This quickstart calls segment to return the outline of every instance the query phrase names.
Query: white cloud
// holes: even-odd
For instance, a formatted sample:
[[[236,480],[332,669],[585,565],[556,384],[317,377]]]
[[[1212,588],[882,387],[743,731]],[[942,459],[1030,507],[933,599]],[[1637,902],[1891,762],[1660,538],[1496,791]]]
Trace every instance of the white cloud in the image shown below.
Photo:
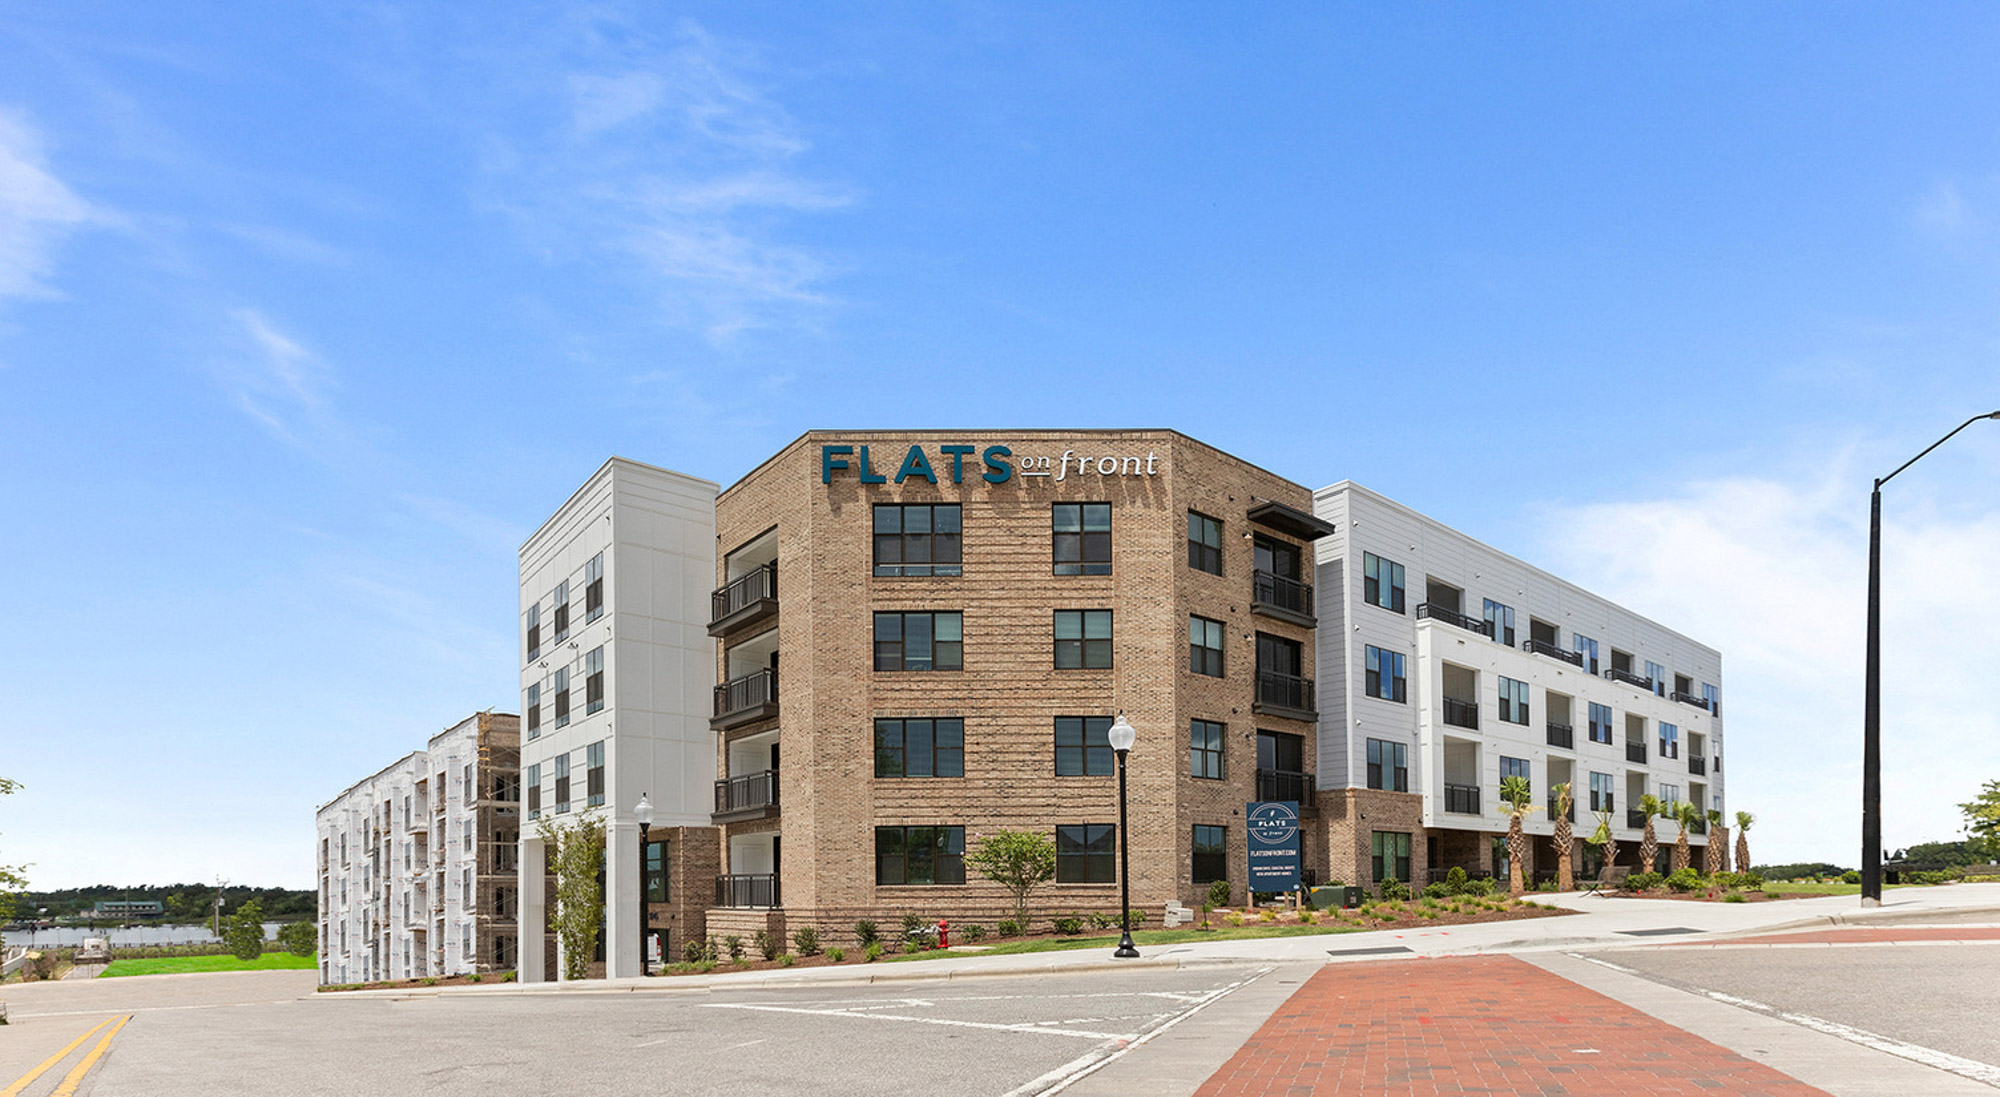
[[[1550,509],[1540,555],[1556,572],[1721,650],[1724,660],[1724,747],[1729,809],[1754,811],[1753,854],[1760,863],[1818,859],[1858,865],[1867,542],[1867,480],[1834,461],[1797,480],[1734,478],[1692,483],[1669,497]],[[1989,471],[1971,512],[1935,507],[1914,484],[1885,492],[1883,631],[1884,842],[1887,848],[1960,836],[1959,803],[1969,799],[1982,781],[2000,775],[2000,707],[1993,702],[1994,667],[2000,658],[2000,510]]]
[[[332,371],[313,353],[282,332],[261,312],[245,308],[232,313],[242,351],[225,359],[216,371],[218,379],[239,409],[279,439],[293,445],[304,445],[311,434],[323,432],[330,423],[326,392],[333,382]]]
[[[23,113],[0,109],[0,297],[47,297],[55,294],[45,281],[52,266],[55,246],[69,231],[94,219],[92,208],[70,190],[48,168],[40,136]]]

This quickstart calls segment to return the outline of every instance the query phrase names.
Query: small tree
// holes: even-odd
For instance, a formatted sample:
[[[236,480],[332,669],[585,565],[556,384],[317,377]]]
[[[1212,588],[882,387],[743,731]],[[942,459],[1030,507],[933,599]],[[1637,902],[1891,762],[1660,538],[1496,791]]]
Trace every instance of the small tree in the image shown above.
[[[263,926],[263,911],[260,901],[253,898],[240,905],[235,912],[225,917],[222,936],[225,944],[233,955],[245,961],[255,960],[261,956],[264,950],[265,933]]]
[[[1666,804],[1653,794],[1645,794],[1640,797],[1639,808],[1644,817],[1644,826],[1639,852],[1639,864],[1636,869],[1643,874],[1657,871],[1658,842],[1655,827],[1655,819],[1667,813]]]
[[[1611,828],[1611,817],[1609,811],[1599,811],[1598,816],[1598,827],[1584,841],[1598,851],[1600,858],[1600,866],[1599,879],[1600,883],[1607,881],[1616,856],[1616,847]]]
[[[1676,801],[1671,806],[1670,815],[1678,825],[1679,834],[1673,849],[1672,860],[1672,871],[1677,872],[1690,867],[1690,852],[1689,833],[1693,824],[1702,817],[1701,812],[1691,801]]]
[[[1736,852],[1737,872],[1748,873],[1752,871],[1747,833],[1756,820],[1754,814],[1742,811],[1735,812],[1736,828]]]
[[[1723,825],[1724,817],[1720,810],[1710,809],[1706,814],[1709,827],[1709,833],[1704,855],[1704,874],[1711,876],[1728,870],[1727,828]]]
[[[0,928],[11,921],[14,915],[19,892],[24,891],[28,883],[25,877],[26,865],[14,866],[0,865]],[[0,796],[15,793],[21,787],[16,781],[0,777]],[[0,948],[4,948],[4,938],[0,938]]]
[[[1500,811],[1509,816],[1509,827],[1506,840],[1509,862],[1510,892],[1520,895],[1525,889],[1524,865],[1528,845],[1523,826],[1524,819],[1533,809],[1532,786],[1525,777],[1511,776],[1502,780],[1500,789],[1501,801]]]
[[[1994,860],[2000,860],[2000,780],[1988,780],[1980,793],[1971,801],[1959,805],[1966,821],[1966,831],[1974,851]]]
[[[282,926],[278,933],[278,944],[292,955],[310,956],[315,954],[317,943],[317,931],[314,923],[306,922],[291,922]]]
[[[965,859],[983,876],[1007,889],[1014,898],[1016,922],[1024,926],[1028,923],[1027,896],[1033,888],[1052,879],[1055,873],[1056,855],[1053,843],[1043,834],[1002,829],[982,840]]]
[[[1570,784],[1566,782],[1554,786],[1556,816],[1554,822],[1553,843],[1557,859],[1558,890],[1568,892],[1574,889],[1573,864],[1574,838],[1573,827],[1569,817],[1573,804]]]
[[[547,846],[556,881],[556,901],[549,914],[561,949],[562,978],[585,979],[604,919],[603,893],[600,878],[604,864],[605,829],[600,819],[580,818],[560,827],[545,817],[539,824],[539,832]]]

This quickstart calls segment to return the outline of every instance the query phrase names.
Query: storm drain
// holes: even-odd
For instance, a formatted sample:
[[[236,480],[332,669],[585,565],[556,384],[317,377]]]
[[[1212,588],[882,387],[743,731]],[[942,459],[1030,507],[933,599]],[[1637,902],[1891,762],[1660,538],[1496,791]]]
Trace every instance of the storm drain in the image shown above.
[[[1623,935],[1645,937],[1686,934],[1703,932],[1697,929],[1686,927],[1668,927],[1627,931],[1616,931]]]
[[[1355,956],[1374,955],[1411,954],[1413,950],[1400,946],[1361,948],[1338,950],[1328,950],[1328,956]]]

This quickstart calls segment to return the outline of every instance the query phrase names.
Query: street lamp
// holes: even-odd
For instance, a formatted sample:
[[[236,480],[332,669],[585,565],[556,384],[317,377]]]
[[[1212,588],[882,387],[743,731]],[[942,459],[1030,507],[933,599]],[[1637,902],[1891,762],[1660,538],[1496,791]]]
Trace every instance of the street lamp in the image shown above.
[[[655,814],[647,794],[643,793],[634,810],[634,817],[640,832],[638,885],[640,910],[639,927],[639,948],[642,965],[642,975],[650,977],[650,958],[648,953],[650,913],[647,872],[647,849],[649,830]]]
[[[1128,754],[1135,742],[1137,733],[1121,712],[1107,733],[1108,742],[1117,757],[1119,794],[1119,819],[1118,830],[1120,849],[1121,920],[1122,936],[1113,958],[1136,958],[1140,955],[1133,942],[1130,930],[1130,887],[1126,765]]]
[[[2000,420],[2000,410],[1971,418],[1883,478],[1875,480],[1871,500],[1871,517],[1867,612],[1864,737],[1861,896],[1863,906],[1880,906],[1881,897],[1880,666],[1880,572],[1881,486],[1970,425],[1982,419]]]

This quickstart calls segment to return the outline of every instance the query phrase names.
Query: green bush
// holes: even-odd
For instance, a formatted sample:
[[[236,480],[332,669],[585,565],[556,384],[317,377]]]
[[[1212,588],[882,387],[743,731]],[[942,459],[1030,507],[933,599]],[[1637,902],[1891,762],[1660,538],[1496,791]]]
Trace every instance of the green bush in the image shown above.
[[[1225,880],[1215,880],[1208,885],[1207,898],[1213,907],[1226,907],[1230,904],[1231,890],[1229,882]]]
[[[792,934],[792,940],[799,954],[808,957],[819,954],[821,950],[820,936],[816,928],[811,926],[804,926]]]
[[[1492,895],[1496,886],[1491,878],[1481,878],[1468,880],[1460,894],[1484,898]]]
[[[1083,919],[1075,915],[1066,915],[1052,918],[1051,923],[1054,932],[1060,935],[1072,936],[1081,933],[1083,926]]]
[[[863,950],[864,962],[873,962],[879,960],[883,952],[882,943],[878,940],[871,940],[866,943]]]
[[[1460,866],[1454,866],[1448,870],[1443,884],[1448,890],[1448,894],[1455,896],[1465,894],[1468,886],[1468,876],[1464,868]]]
[[[1657,872],[1639,872],[1630,874],[1626,881],[1626,889],[1633,891],[1643,891],[1650,890],[1660,887],[1664,878]]]
[[[263,916],[261,902],[251,898],[223,920],[223,939],[233,955],[243,960],[255,960],[262,955],[264,948]]]
[[[791,967],[795,962],[795,958],[792,953],[786,952],[780,954],[777,958],[777,962],[783,967]]]
[[[781,938],[773,934],[767,929],[759,929],[753,936],[753,943],[765,961],[775,960],[781,951],[783,942]]]
[[[843,961],[845,956],[845,950],[839,947],[835,946],[826,948],[825,953],[831,962],[837,964]]]
[[[1000,920],[996,925],[996,935],[1003,938],[1018,936],[1021,932],[1021,924],[1014,919],[1009,918]]]
[[[1672,872],[1666,879],[1665,883],[1672,890],[1676,892],[1691,892],[1703,886],[1703,878],[1699,872],[1691,866]]]
[[[724,935],[723,942],[730,960],[741,960],[744,955],[744,943],[741,935]]]
[[[1409,887],[1402,881],[1391,878],[1380,882],[1378,889],[1379,897],[1384,900],[1400,900],[1410,898]]]
[[[962,935],[968,943],[977,943],[985,937],[987,932],[984,926],[979,924],[970,924],[963,928]]]
[[[1936,885],[1952,883],[1958,879],[1954,872],[1938,870],[1940,871],[1916,871],[1903,873],[1901,879],[1903,883],[1918,885]]]
[[[1840,878],[1842,883],[1849,884],[1861,884],[1861,875],[1858,871],[1850,870],[1843,873]]]
[[[1721,901],[1727,903],[1741,903],[1746,902],[1745,896],[1739,892],[1732,891],[1726,894],[1722,897]]]
[[[874,921],[865,919],[855,922],[855,932],[859,943],[864,946],[879,940],[879,934],[877,925]]]
[[[925,920],[922,916],[914,913],[907,913],[902,916],[901,923],[903,936],[906,940],[924,926]]]
[[[1442,899],[1451,897],[1457,893],[1446,882],[1441,881],[1428,884],[1423,890],[1423,896],[1427,899]]]
[[[1087,917],[1092,928],[1102,930],[1112,928],[1118,924],[1118,918],[1107,913],[1093,911]]]
[[[683,948],[684,961],[689,964],[713,963],[717,956],[717,950],[713,937],[706,940],[692,939],[685,942]],[[735,940],[740,947],[740,939],[730,938]]]
[[[280,927],[278,934],[278,944],[293,955],[308,956],[315,954],[317,932],[314,924],[310,922],[293,922]]]

